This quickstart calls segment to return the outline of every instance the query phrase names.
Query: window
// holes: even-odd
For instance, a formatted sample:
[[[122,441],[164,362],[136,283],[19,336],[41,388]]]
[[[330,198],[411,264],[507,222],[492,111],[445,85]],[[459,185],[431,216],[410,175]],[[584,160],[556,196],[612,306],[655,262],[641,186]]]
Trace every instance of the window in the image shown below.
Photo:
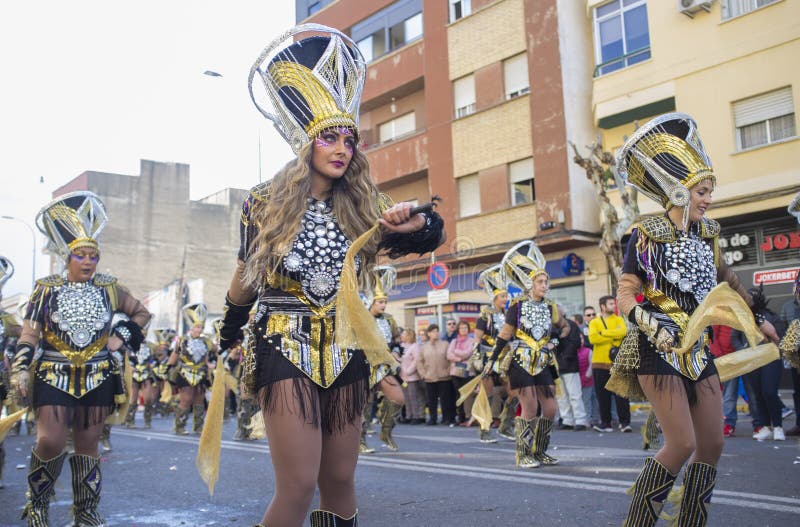
[[[453,22],[471,14],[471,0],[449,0],[450,22]]]
[[[415,131],[416,127],[414,112],[410,112],[380,125],[379,128],[379,139],[380,143],[388,142]]]
[[[454,81],[454,97],[455,115],[457,119],[474,113],[476,109],[475,88],[474,75],[471,74]]]
[[[645,0],[616,0],[595,8],[594,13],[596,67],[595,76],[612,72],[643,61],[650,58],[649,31],[647,17],[647,9]]]
[[[530,92],[529,84],[527,54],[522,53],[503,61],[505,95],[506,99],[511,99]]]
[[[480,195],[479,178],[478,174],[474,174],[462,177],[457,180],[459,199],[459,213],[462,218],[480,213]]]
[[[535,200],[534,179],[534,172],[533,157],[521,160],[509,164],[509,176],[511,195],[511,202],[512,206],[522,204],[531,203]]]
[[[399,0],[368,18],[353,26],[351,33],[351,37],[357,44],[368,63],[423,36],[422,0]]]
[[[737,150],[743,150],[773,143],[796,136],[796,128],[791,87],[786,87],[769,93],[746,99],[733,103],[733,109],[736,132]]]
[[[308,5],[308,14],[309,16],[319,11],[322,7],[322,3],[319,1],[313,1],[315,2],[310,2]]]
[[[779,0],[723,0],[722,5],[722,19],[725,20],[735,17],[740,16],[762,7],[776,2]]]

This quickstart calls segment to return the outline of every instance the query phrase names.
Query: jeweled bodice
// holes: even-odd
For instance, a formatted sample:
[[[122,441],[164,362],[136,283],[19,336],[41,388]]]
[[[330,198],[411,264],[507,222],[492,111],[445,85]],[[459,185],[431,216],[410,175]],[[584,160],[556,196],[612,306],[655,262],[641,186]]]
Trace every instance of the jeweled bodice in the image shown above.
[[[204,361],[210,350],[204,337],[194,338],[190,336],[185,336],[181,342],[181,354],[192,363],[199,364]]]
[[[50,289],[50,298],[44,300],[47,306],[45,317],[43,321],[45,328],[76,349],[84,348],[108,332],[112,314],[111,306],[105,288],[96,286],[93,279],[85,282],[65,282]]]
[[[381,316],[376,318],[376,322],[381,333],[388,344],[392,342],[393,335],[392,334],[392,329],[389,320],[386,318]]]
[[[552,317],[550,305],[545,301],[526,300],[520,301],[519,324],[518,328],[538,341],[545,336],[549,334],[552,323]]]
[[[338,289],[340,276],[347,250],[352,243],[341,230],[332,210],[331,200],[319,201],[309,197],[300,230],[294,240],[290,252],[284,257],[282,264],[285,274],[300,284],[304,294],[314,305],[321,306],[329,303],[334,299]],[[357,271],[359,266],[359,256],[356,260]]]

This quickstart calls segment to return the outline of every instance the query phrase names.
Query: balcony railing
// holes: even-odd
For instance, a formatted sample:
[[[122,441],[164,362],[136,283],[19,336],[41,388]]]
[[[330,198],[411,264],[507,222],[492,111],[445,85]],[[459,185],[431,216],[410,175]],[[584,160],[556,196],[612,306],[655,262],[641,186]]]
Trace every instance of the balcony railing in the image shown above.
[[[650,46],[644,47],[608,61],[597,65],[595,68],[593,76],[596,77],[615,71],[619,70],[634,64],[641,62],[650,58]]]

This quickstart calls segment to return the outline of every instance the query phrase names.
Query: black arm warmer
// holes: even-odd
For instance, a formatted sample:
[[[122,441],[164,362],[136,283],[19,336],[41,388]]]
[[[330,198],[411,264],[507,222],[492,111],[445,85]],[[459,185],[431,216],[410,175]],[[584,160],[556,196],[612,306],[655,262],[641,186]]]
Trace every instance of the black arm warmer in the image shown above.
[[[505,348],[508,343],[508,341],[498,336],[495,340],[495,345],[488,357],[488,361],[492,362],[496,361],[499,356],[500,352]]]
[[[241,340],[242,336],[242,327],[246,325],[249,319],[249,311],[254,302],[242,305],[235,304],[230,299],[229,295],[226,295],[225,305],[223,308],[223,317],[220,324],[219,331],[220,340],[219,345],[221,350],[227,349],[237,340]]]
[[[132,351],[138,351],[144,339],[144,336],[141,329],[138,324],[129,320],[121,321],[113,327],[112,334],[118,336]]]
[[[35,351],[31,345],[25,342],[22,342],[17,344],[15,352],[15,357],[11,372],[15,372],[28,369],[33,359]]]
[[[397,233],[391,232],[384,234],[378,246],[378,250],[386,250],[389,257],[395,259],[414,253],[421,255],[433,251],[442,243],[444,222],[440,215],[434,209],[435,203],[431,203],[412,209],[412,214],[423,214],[426,218],[426,225],[418,231],[409,233]]]

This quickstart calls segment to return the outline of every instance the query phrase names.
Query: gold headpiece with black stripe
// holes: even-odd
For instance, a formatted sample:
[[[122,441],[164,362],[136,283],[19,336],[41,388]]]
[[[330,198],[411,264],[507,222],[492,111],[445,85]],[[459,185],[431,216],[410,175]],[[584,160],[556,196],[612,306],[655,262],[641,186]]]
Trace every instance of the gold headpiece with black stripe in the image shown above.
[[[690,198],[689,190],[696,184],[706,179],[716,180],[711,163],[698,132],[696,123],[690,116],[680,113],[668,113],[655,118],[636,130],[623,146],[618,154],[617,163],[618,173],[629,185],[633,186],[668,210],[673,206],[685,206],[689,204]]]
[[[477,285],[485,290],[486,293],[493,299],[498,295],[507,292],[507,285],[504,280],[501,264],[497,264],[486,269],[480,273],[477,279]]]
[[[375,265],[372,270],[373,280],[374,280],[373,293],[372,297],[370,301],[370,305],[377,300],[384,299],[388,299],[388,294],[394,286],[396,279],[396,270],[393,266],[387,265]]]
[[[10,279],[14,272],[14,267],[11,261],[7,258],[3,256],[0,256],[0,290],[2,290],[3,285]]]
[[[334,127],[346,127],[358,135],[358,115],[361,96],[366,76],[366,63],[356,44],[346,35],[335,29],[317,24],[303,24],[290,29],[271,42],[262,52],[250,71],[248,86],[251,98],[258,109],[266,118],[272,121],[276,129],[297,154],[304,145],[326,129]],[[261,79],[266,93],[266,100],[258,103],[252,84],[257,73]]]
[[[541,275],[549,276],[545,269],[546,265],[546,260],[544,256],[538,248],[533,240],[527,240],[517,244],[506,252],[501,261],[501,277],[504,283],[508,284],[512,284],[525,291],[529,290],[533,287],[533,283],[536,278]]]
[[[183,316],[187,328],[190,328],[196,325],[204,325],[208,314],[207,306],[203,303],[194,303],[188,304],[182,307]]]
[[[174,329],[166,328],[161,328],[159,329],[155,329],[153,330],[156,340],[159,345],[165,344],[169,345],[174,339],[177,333]]]
[[[71,252],[81,247],[90,247],[98,250],[97,238],[107,223],[108,219],[105,207],[100,198],[90,191],[76,191],[59,197],[41,209],[36,217],[36,226],[48,239],[48,250],[67,258]]]

